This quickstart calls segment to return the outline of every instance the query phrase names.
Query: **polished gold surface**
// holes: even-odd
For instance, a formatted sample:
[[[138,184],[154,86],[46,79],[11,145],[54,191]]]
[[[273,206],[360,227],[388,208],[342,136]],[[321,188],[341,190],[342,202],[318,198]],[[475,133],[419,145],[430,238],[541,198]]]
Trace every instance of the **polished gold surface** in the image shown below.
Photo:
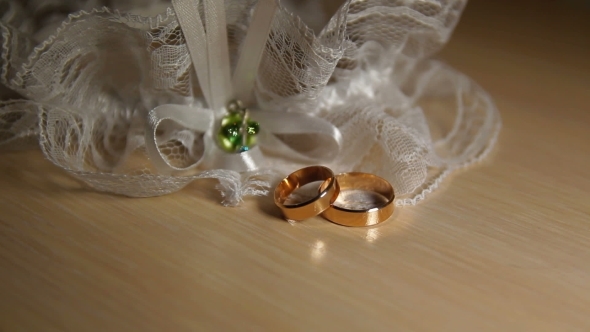
[[[91,191],[47,161],[38,151],[0,154],[0,331],[148,332],[173,331],[264,331],[541,332],[590,331],[590,48],[588,11],[570,1],[472,1],[441,57],[452,66],[472,77],[494,97],[505,124],[493,153],[482,163],[451,175],[434,194],[415,207],[396,208],[392,221],[368,228],[337,227],[318,216],[293,225],[284,221],[272,197],[250,198],[237,208],[222,207],[215,181],[197,181],[180,192],[157,198],[133,199]]]
[[[320,214],[331,206],[338,195],[339,191],[339,186],[331,169],[323,166],[311,166],[295,171],[281,181],[275,189],[274,198],[275,203],[281,210],[285,219],[289,220],[300,221],[311,218]],[[287,198],[302,186],[322,180],[322,184],[319,189],[317,195],[306,201],[294,204],[286,204]]]
[[[359,172],[337,174],[336,179],[340,188],[340,194],[332,206],[322,213],[322,217],[337,224],[352,227],[373,226],[387,220],[393,214],[395,197],[394,190],[390,183],[384,179],[375,175]]]

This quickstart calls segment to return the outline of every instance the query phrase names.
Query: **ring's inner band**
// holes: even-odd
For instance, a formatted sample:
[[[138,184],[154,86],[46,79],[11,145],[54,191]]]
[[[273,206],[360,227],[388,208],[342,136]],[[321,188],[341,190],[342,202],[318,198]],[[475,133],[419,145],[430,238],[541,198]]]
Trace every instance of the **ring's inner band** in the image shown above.
[[[308,168],[297,171],[291,174],[286,178],[282,180],[278,187],[278,198],[279,203],[284,204],[289,207],[295,207],[304,205],[324,195],[329,188],[329,184],[333,183],[332,178],[333,174],[327,168],[321,167],[315,167],[313,168]],[[316,182],[318,181],[323,181],[320,187],[319,193],[314,197],[308,200],[294,204],[285,204],[290,195],[294,193],[298,189],[303,186],[310,183]]]
[[[314,199],[318,197],[318,192],[321,192],[323,190],[318,190],[318,188],[327,188],[331,180],[330,179],[323,181],[316,181],[303,185],[296,189],[288,196],[283,205],[288,206],[292,206],[296,204],[309,202]]]
[[[334,207],[350,211],[356,211],[363,212],[368,210],[382,207],[388,203],[388,198],[378,193],[371,191],[348,189],[344,188],[340,193],[338,197],[333,204]]]
[[[340,187],[340,195],[333,204],[334,208],[339,208],[351,211],[365,212],[376,208],[380,208],[390,203],[394,198],[394,192],[392,187],[388,182],[381,178],[370,174],[354,172],[350,173],[337,174],[336,178]],[[326,185],[324,183],[320,189]]]
[[[355,227],[360,227],[376,225],[388,219],[392,214],[395,207],[393,203],[395,196],[393,188],[388,181],[375,175],[358,172],[337,174],[335,178],[340,188],[340,193],[329,209],[325,210],[321,215],[326,219],[340,225]]]

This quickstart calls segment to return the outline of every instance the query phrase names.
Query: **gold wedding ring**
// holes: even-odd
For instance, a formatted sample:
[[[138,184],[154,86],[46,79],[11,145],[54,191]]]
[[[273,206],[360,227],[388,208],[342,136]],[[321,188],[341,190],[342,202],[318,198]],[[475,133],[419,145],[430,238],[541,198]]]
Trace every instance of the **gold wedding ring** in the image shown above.
[[[378,224],[386,220],[393,214],[394,208],[393,202],[395,197],[394,190],[390,183],[384,179],[375,175],[357,172],[343,173],[336,176],[336,180],[340,189],[339,197],[330,207],[322,213],[323,217],[330,221],[340,225],[356,227],[363,226],[370,226]]]
[[[338,196],[339,192],[339,187],[333,172],[329,168],[322,166],[311,166],[299,170],[291,174],[282,180],[278,185],[275,190],[274,196],[275,204],[281,209],[284,216],[287,220],[301,221],[318,215],[328,209]],[[305,185],[317,181],[323,181],[317,195],[311,199],[301,203],[293,204],[285,204],[289,196],[297,189]]]

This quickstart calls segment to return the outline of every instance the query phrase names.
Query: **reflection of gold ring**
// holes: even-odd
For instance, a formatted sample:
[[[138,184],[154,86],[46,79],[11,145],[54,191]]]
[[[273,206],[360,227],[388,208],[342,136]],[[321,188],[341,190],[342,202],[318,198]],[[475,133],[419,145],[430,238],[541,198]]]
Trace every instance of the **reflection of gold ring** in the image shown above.
[[[282,210],[284,217],[288,220],[300,221],[320,214],[331,206],[337,197],[339,192],[339,187],[333,172],[329,168],[321,166],[311,166],[299,170],[291,174],[280,182],[276,188],[274,195],[275,204]],[[284,204],[288,197],[297,189],[305,185],[317,181],[323,181],[318,194],[310,200],[301,203],[293,204]]]
[[[369,226],[378,224],[386,220],[393,214],[394,206],[393,202],[395,197],[394,190],[390,183],[382,178],[371,174],[356,172],[344,173],[335,176],[341,191],[337,200],[330,208],[323,212],[322,216],[330,221],[341,225],[350,226]],[[373,199],[367,200],[367,195],[373,196]]]

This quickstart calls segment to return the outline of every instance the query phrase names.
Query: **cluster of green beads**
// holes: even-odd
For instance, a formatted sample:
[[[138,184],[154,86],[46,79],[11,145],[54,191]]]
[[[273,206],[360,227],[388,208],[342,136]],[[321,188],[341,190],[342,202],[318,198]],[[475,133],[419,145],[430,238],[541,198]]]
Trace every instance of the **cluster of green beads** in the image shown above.
[[[238,101],[228,104],[228,111],[230,113],[222,118],[219,131],[217,135],[217,140],[219,145],[224,151],[232,153],[238,153],[247,151],[256,145],[257,141],[257,135],[259,132],[259,123],[249,119],[248,110]]]

